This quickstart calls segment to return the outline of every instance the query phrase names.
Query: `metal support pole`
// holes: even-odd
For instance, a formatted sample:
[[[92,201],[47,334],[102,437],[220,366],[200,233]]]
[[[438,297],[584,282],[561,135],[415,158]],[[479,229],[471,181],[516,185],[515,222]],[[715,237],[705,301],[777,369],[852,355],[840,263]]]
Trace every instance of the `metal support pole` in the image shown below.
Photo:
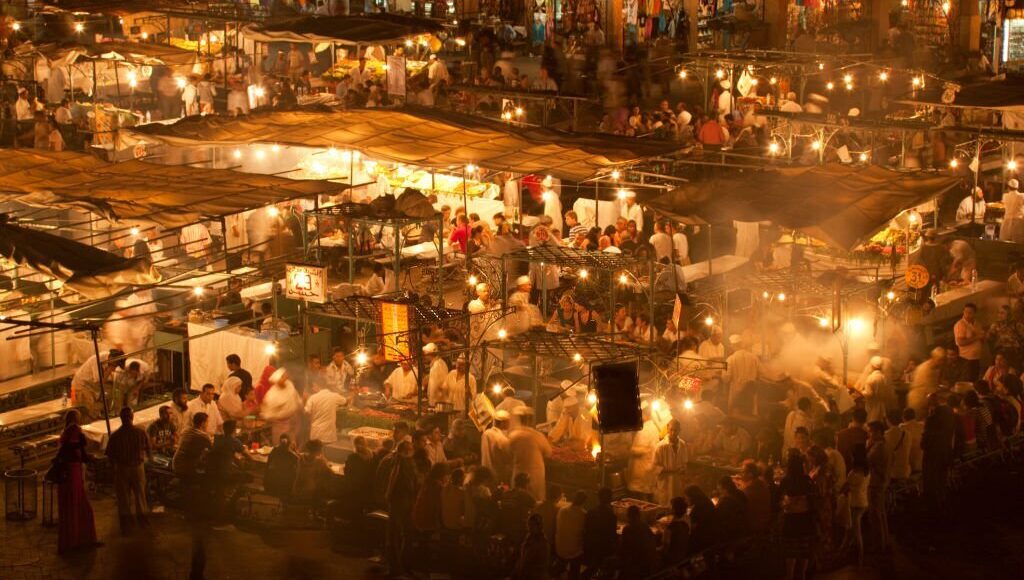
[[[444,234],[443,236],[444,229],[443,214],[438,214],[439,225],[438,248],[438,306],[445,307],[444,288]]]
[[[90,327],[90,333],[93,344],[97,367],[99,380],[101,403],[103,410],[103,416],[105,423],[108,439],[111,432],[108,407],[106,397],[103,373],[103,365],[100,356],[98,341],[99,329],[96,327]]]

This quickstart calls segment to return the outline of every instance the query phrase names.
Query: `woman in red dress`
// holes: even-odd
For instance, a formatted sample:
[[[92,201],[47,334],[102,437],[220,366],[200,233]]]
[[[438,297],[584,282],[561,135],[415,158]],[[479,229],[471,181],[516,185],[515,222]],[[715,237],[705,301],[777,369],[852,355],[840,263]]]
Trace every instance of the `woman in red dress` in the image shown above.
[[[83,463],[89,459],[86,453],[86,439],[79,425],[80,416],[77,410],[71,409],[65,417],[65,428],[60,438],[57,458],[62,472],[58,490],[59,523],[58,528],[58,552],[62,554],[78,548],[97,546],[93,511],[89,502],[85,488]]]

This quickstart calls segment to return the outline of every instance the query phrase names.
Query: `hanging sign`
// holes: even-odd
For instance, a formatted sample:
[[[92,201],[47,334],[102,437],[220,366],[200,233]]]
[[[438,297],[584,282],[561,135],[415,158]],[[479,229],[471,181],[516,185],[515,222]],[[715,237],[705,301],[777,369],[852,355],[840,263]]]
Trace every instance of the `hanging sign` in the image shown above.
[[[410,359],[409,331],[410,327],[409,316],[409,306],[401,303],[385,302],[381,304],[382,330],[385,358],[388,362],[398,362]]]
[[[919,265],[913,265],[908,267],[905,273],[905,279],[908,286],[913,289],[920,289],[926,287],[930,279],[930,275],[926,267]]]
[[[285,296],[291,299],[300,300],[322,304],[327,300],[327,275],[325,267],[320,266],[297,264],[286,264],[286,273]]]

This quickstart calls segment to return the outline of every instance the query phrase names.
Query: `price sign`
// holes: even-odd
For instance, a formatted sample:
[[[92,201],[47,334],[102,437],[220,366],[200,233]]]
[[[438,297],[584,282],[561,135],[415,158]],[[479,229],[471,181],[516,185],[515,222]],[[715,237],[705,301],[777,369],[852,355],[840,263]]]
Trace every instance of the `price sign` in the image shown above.
[[[323,304],[326,300],[327,294],[327,277],[326,268],[318,266],[295,264],[286,264],[286,276],[285,297],[292,299],[301,300]]]
[[[925,287],[929,283],[930,275],[927,269],[921,265],[912,265],[906,270],[905,279],[908,286],[913,289],[920,289]]]

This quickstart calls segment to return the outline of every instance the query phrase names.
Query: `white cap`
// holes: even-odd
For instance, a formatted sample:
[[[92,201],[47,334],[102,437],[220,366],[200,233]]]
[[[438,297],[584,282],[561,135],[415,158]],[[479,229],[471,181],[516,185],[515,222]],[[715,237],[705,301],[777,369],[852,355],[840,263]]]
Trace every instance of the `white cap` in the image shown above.
[[[859,117],[861,113],[860,109],[855,107],[849,110],[847,114],[850,117]]]
[[[519,276],[516,280],[516,286],[519,286],[531,284],[531,282],[529,276],[525,275],[521,276]]]
[[[436,353],[438,349],[435,343],[432,342],[425,345],[422,349],[424,354],[431,354]]]
[[[511,416],[509,412],[503,409],[495,412],[494,418],[497,420],[509,420]]]
[[[1013,178],[1010,178],[1007,183],[1008,187],[1015,190],[1019,188],[1019,183],[1017,179]]]
[[[879,356],[873,356],[870,360],[870,366],[876,369],[881,369],[883,362],[882,358]]]
[[[738,345],[742,343],[742,338],[739,334],[734,334],[729,336],[729,341],[731,345]]]
[[[475,290],[479,295],[479,293],[487,291],[489,287],[486,283],[478,283],[475,288]]]

